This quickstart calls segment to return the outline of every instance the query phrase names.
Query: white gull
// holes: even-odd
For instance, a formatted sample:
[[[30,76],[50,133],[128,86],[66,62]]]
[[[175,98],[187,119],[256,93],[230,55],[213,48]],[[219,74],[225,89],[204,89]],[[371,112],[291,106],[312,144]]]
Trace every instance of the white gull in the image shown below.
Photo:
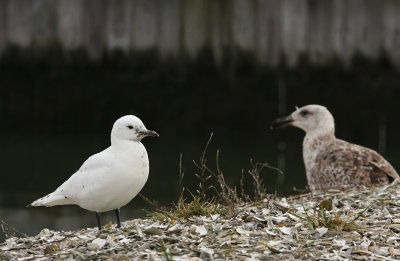
[[[140,119],[132,115],[127,115],[118,119],[114,124],[111,133],[111,146],[99,153],[93,155],[86,160],[77,172],[75,172],[72,176],[53,192],[33,202],[28,206],[44,206],[48,207],[59,205],[75,204],[85,209],[96,212],[97,223],[99,230],[101,230],[100,217],[99,213],[114,210],[117,218],[118,227],[121,227],[119,214],[120,208],[128,203],[138,194],[145,184],[147,180],[149,172],[149,161],[146,149],[141,142],[142,138],[149,136],[159,136],[156,132],[148,130],[146,128]]]

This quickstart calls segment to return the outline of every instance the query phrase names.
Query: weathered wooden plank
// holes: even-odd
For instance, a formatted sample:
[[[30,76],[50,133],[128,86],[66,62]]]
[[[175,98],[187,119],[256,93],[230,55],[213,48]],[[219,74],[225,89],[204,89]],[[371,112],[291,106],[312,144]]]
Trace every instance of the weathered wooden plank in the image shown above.
[[[159,42],[158,44],[160,52],[165,56],[173,55],[177,56],[180,52],[181,43],[180,45],[180,34],[181,26],[180,28],[181,18],[181,9],[180,0],[162,0],[159,2],[160,16],[160,29]]]
[[[384,31],[383,27],[384,23],[383,18],[383,13],[384,7],[382,4],[381,0],[364,0],[365,10],[363,14],[364,18],[365,24],[363,35],[363,39],[360,43],[360,49],[363,54],[369,57],[374,58],[378,58],[381,52],[381,48],[383,47],[383,35]]]
[[[131,24],[132,28],[131,35],[131,48],[138,50],[153,48],[157,47],[158,43],[159,35],[159,15],[158,1],[154,0],[137,0],[132,2]]]
[[[117,49],[128,50],[130,45],[130,41],[131,11],[131,0],[119,0],[117,1],[109,1],[108,6],[106,17],[106,44],[109,49]]]
[[[240,48],[247,51],[255,49],[256,44],[256,28],[258,15],[257,8],[258,6],[256,0],[233,0],[232,30],[233,34],[233,40],[236,45]]]
[[[281,0],[258,0],[258,18],[256,22],[258,24],[257,28],[257,40],[256,44],[257,48],[257,55],[259,59],[263,63],[271,64],[273,65],[277,64],[279,60],[281,40],[279,32],[281,31]]]
[[[300,54],[306,52],[307,19],[308,15],[307,2],[306,0],[282,0],[282,7],[281,26],[280,36],[282,40],[281,45],[281,51],[285,55],[289,65],[294,65],[297,61]]]
[[[84,2],[83,30],[84,33],[83,44],[88,50],[89,55],[94,58],[99,57],[105,49],[106,45],[106,33],[105,35],[106,24],[105,20],[108,1],[103,0],[99,0],[95,1],[93,0]]]
[[[26,47],[30,44],[32,37],[32,9],[33,1],[27,0],[9,0],[7,7],[7,34],[8,38],[7,39],[10,44],[14,44],[18,45],[22,47]]]
[[[57,17],[57,37],[66,48],[76,48],[84,44],[84,32],[83,28],[84,18],[84,2],[80,0],[58,0],[56,9]]]
[[[346,31],[348,30],[347,23],[347,17],[346,13],[347,9],[347,0],[337,0],[333,2],[332,11],[332,23],[331,21],[332,29],[331,39],[332,45],[333,53],[344,61],[347,62],[348,51],[345,45],[345,41]]]
[[[384,33],[382,37],[383,41],[383,49],[389,56],[394,61],[400,66],[400,2],[395,0],[385,1],[383,12],[383,29]]]
[[[233,49],[234,45],[233,41],[232,18],[232,0],[222,0],[220,1],[209,1],[209,12],[208,16],[210,20],[211,25],[209,29],[210,41],[211,47],[217,63],[221,62],[222,57],[224,52],[231,53],[229,54],[233,55]]]
[[[330,0],[323,1],[309,0],[308,3],[307,42],[307,48],[311,61],[318,63],[324,62],[333,55],[333,50],[331,36],[333,34],[332,29],[332,14],[333,16],[332,7],[332,1]]]
[[[5,1],[0,1],[0,55],[6,46],[8,41],[7,36],[7,9],[8,1],[4,0]]]
[[[205,0],[204,1],[192,0],[183,0],[183,31],[183,46],[186,53],[191,57],[195,56],[198,50],[204,47],[206,43],[207,39],[207,25],[206,21],[207,17],[207,10],[209,2]]]
[[[361,44],[360,46],[361,41],[365,40],[364,36],[365,30],[365,24],[366,24],[364,12],[365,12],[365,2],[362,0],[354,0],[352,1],[347,1],[346,9],[342,11],[345,13],[346,17],[345,19],[347,28],[344,32],[344,40],[343,44],[345,49],[342,52],[346,54],[346,60],[350,59],[352,55],[357,52],[361,52]]]
[[[30,43],[36,45],[45,46],[53,43],[57,39],[57,35],[56,30],[57,29],[56,22],[56,1],[52,0],[36,0],[32,1],[30,18],[31,22],[31,36]]]

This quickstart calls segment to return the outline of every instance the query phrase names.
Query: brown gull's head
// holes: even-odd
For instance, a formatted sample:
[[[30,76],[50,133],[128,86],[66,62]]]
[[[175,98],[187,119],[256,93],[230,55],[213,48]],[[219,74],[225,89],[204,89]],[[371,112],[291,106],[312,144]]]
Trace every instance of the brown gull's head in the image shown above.
[[[294,112],[288,116],[276,119],[271,123],[271,128],[275,129],[282,128],[288,126],[292,126],[297,127],[303,130],[308,134],[315,134],[319,135],[324,134],[334,134],[334,121],[333,117],[326,107],[319,105],[307,105],[300,108],[296,108]]]

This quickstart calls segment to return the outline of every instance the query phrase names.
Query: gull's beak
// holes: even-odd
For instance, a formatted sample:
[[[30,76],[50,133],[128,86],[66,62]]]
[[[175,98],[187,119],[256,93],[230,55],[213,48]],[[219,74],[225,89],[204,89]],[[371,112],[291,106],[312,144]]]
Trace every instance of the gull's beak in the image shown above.
[[[159,134],[157,132],[149,130],[144,131],[138,132],[141,134],[145,136],[158,137],[159,137]]]
[[[286,127],[292,125],[293,120],[294,121],[291,115],[289,115],[289,116],[276,119],[272,122],[270,128],[273,129],[278,129]]]

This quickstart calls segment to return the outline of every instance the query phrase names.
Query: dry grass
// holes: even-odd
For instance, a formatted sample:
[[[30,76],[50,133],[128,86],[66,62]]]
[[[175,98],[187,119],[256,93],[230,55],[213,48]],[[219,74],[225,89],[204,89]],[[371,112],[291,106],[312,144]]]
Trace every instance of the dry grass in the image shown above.
[[[2,231],[6,237],[6,238],[15,237],[13,236],[20,237],[27,237],[29,236],[20,231],[14,227],[7,223],[3,220],[0,221],[0,226]]]
[[[328,199],[322,201],[318,204],[312,209],[307,209],[303,204],[303,209],[305,213],[305,216],[301,216],[289,211],[290,214],[299,218],[304,221],[309,228],[313,230],[320,227],[324,227],[331,230],[344,231],[349,231],[357,228],[355,223],[373,204],[370,205],[361,211],[351,220],[345,220],[341,217],[339,213],[332,211],[332,200]]]
[[[272,167],[266,163],[261,163],[250,160],[251,169],[247,171],[247,176],[252,179],[251,195],[247,192],[244,181],[245,173],[242,169],[242,175],[240,181],[240,192],[239,194],[237,188],[226,183],[224,174],[219,163],[219,150],[216,151],[216,164],[215,169],[211,169],[207,164],[207,151],[213,135],[211,134],[198,161],[193,160],[193,164],[198,168],[195,174],[199,182],[195,193],[190,192],[184,185],[183,179],[185,174],[182,171],[182,154],[180,155],[179,168],[179,197],[176,204],[175,202],[171,208],[160,207],[157,202],[151,200],[141,195],[149,205],[153,207],[154,211],[146,211],[153,219],[162,220],[168,219],[175,220],[182,218],[186,218],[197,215],[209,216],[215,214],[236,216],[238,205],[247,202],[255,203],[262,202],[265,206],[269,206],[268,201],[274,197],[268,193],[263,183],[262,172],[266,169],[273,169],[281,173],[279,169]],[[355,223],[371,206],[371,205],[356,214],[352,220],[345,219],[338,213],[333,211],[332,200],[328,199],[322,201],[311,209],[307,209],[303,204],[304,216],[295,213],[286,208],[290,214],[302,220],[307,227],[313,230],[324,226],[330,230],[347,231],[357,229]]]
[[[226,182],[224,174],[219,163],[219,150],[216,151],[216,164],[215,169],[211,169],[207,164],[207,150],[214,134],[211,134],[198,161],[193,160],[193,163],[197,170],[194,174],[198,181],[198,185],[195,193],[190,192],[184,185],[183,180],[185,175],[182,171],[182,154],[180,154],[179,167],[179,196],[177,202],[173,204],[172,208],[160,207],[157,202],[151,200],[140,194],[140,195],[155,211],[145,211],[152,217],[161,221],[166,218],[175,219],[184,218],[196,215],[200,215],[209,216],[213,214],[223,214],[221,215],[231,214],[235,215],[235,211],[237,204],[244,202],[259,202],[272,197],[268,194],[261,177],[261,173],[265,168],[270,168],[280,172],[280,170],[272,167],[266,163],[261,163],[250,160],[251,169],[246,173],[252,178],[253,192],[253,196],[250,196],[246,191],[244,183],[244,175],[242,169],[242,176],[240,182],[240,196],[236,186],[231,186]]]

